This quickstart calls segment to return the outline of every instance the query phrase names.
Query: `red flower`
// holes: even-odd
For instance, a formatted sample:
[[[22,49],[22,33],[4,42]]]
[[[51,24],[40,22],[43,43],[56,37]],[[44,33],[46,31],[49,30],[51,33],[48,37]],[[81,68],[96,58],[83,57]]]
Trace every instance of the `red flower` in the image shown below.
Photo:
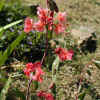
[[[63,33],[65,30],[65,28],[63,24],[56,24],[54,30],[56,34]]]
[[[48,25],[48,29],[51,30],[52,30],[53,22],[53,14],[55,14],[47,9],[45,9],[38,7],[38,12],[37,13],[40,21],[42,25],[43,26]],[[40,24],[40,23],[39,22],[39,24]],[[42,28],[43,30],[43,27]]]
[[[33,20],[29,18],[27,18],[25,19],[24,28],[24,32],[26,32],[27,33],[31,31],[33,27]]]
[[[70,50],[68,51],[64,48],[59,47],[55,49],[55,52],[59,57],[61,61],[70,60],[72,60],[72,57],[74,53],[73,50]]]
[[[59,12],[57,16],[58,21],[59,23],[63,23],[63,25],[66,21],[66,12],[61,13],[63,12]]]
[[[25,20],[25,24],[24,31],[28,33],[29,32],[33,29],[34,30],[41,32],[43,32],[46,26],[48,27],[48,30],[53,30],[53,24],[54,26],[54,31],[56,34],[63,33],[65,30],[66,23],[65,25],[66,21],[66,14],[64,11],[63,13],[61,12],[60,11],[55,19],[57,19],[57,22],[59,23],[55,24],[54,25],[54,20],[53,19],[54,15],[54,11],[51,11],[47,9],[44,9],[40,7],[38,7],[37,10],[38,10],[37,13],[39,20],[39,21],[34,24],[33,25],[33,20],[29,18],[26,18]]]
[[[48,9],[44,9],[40,7],[36,8],[38,9],[37,13],[39,18],[41,21],[41,23],[42,21],[45,25],[46,21],[48,14]]]
[[[46,93],[47,92],[41,91],[40,90],[37,94],[37,96],[41,97],[45,97]]]
[[[33,75],[32,78],[32,79],[40,82],[40,84],[43,80],[41,76],[42,75],[44,75],[44,73],[41,68],[42,67],[37,67],[35,73],[34,77]]]
[[[54,96],[53,98],[52,94],[48,93],[45,95],[45,99],[48,100],[54,100]]]
[[[48,29],[51,30],[53,29],[53,17],[48,17],[47,20]]]
[[[34,69],[34,67],[32,63],[28,63],[27,65],[26,63],[26,68],[24,70],[25,75],[26,73],[26,76],[30,76],[30,74]]]
[[[27,76],[31,78],[36,81],[42,82],[43,79],[42,79],[41,75],[44,75],[44,73],[41,68],[41,63],[40,62],[36,62],[34,63],[30,63],[26,64],[26,69],[25,67],[24,72],[26,75]],[[33,72],[35,72],[34,76],[33,74],[32,71]]]
[[[69,50],[67,55],[67,59],[70,60],[72,60],[72,56],[74,55],[74,51],[73,50]]]
[[[44,99],[47,100],[54,100],[54,98],[52,94],[50,93],[48,93],[44,91],[41,91],[37,93],[37,96],[42,97],[46,98]]]
[[[53,24],[53,17],[48,17],[47,20],[47,24]]]
[[[55,16],[54,15],[54,11],[51,11],[50,14],[51,17]]]
[[[34,26],[35,30],[40,32],[44,31],[44,25],[40,20],[34,24]]]

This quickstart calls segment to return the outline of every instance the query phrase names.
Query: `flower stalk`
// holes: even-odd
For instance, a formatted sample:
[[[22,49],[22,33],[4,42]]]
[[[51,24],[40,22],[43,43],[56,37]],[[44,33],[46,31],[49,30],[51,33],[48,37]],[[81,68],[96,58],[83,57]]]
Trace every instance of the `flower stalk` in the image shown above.
[[[32,79],[30,79],[28,83],[27,93],[26,96],[26,100],[29,100],[30,92],[30,88],[32,81]]]
[[[42,65],[45,59],[47,53],[48,45],[48,28],[46,28],[46,46],[44,54],[41,60],[41,65]]]

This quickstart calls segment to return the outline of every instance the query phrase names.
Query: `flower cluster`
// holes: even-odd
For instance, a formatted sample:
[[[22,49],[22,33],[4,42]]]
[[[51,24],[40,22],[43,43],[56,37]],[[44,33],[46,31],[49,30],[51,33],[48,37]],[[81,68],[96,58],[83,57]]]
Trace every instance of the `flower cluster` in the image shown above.
[[[63,12],[58,12],[56,17],[54,17],[54,11],[50,11],[49,9],[44,9],[40,7],[37,8],[38,12],[37,10],[38,19],[40,19],[36,22],[32,21],[34,20],[28,17],[25,20],[24,28],[24,32],[28,33],[33,30],[35,31],[42,32],[46,30],[47,31],[56,32],[54,33],[59,34],[65,32],[66,26],[66,14],[65,12],[61,13]],[[43,80],[41,76],[45,74],[44,73],[41,67],[43,65],[40,63],[44,61],[42,60],[44,60],[47,49],[47,47],[44,53],[44,55],[41,62],[30,63],[26,64],[26,68],[24,70],[25,75],[31,79],[37,81],[41,83]],[[55,52],[59,57],[61,61],[70,60],[72,60],[72,57],[74,53],[73,50],[67,50],[64,48],[59,47],[55,49]],[[37,96],[44,98],[46,100],[54,100],[54,98],[52,94],[50,93],[48,93],[44,91],[41,91],[37,93]],[[49,89],[53,88],[54,84],[55,83],[51,83],[49,87]],[[48,39],[46,39],[46,45],[48,45]],[[49,36],[45,37],[48,38],[48,37]]]
[[[55,52],[59,57],[61,61],[70,60],[72,60],[72,57],[74,53],[73,50],[70,50],[68,51],[64,48],[59,47],[55,49]]]
[[[42,69],[41,68],[41,63],[40,62],[36,62],[34,63],[30,63],[26,64],[26,69],[25,67],[24,72],[26,75],[27,76],[31,78],[33,79],[31,80],[39,81],[41,83],[43,79],[42,79],[41,75],[44,75],[44,73]],[[33,76],[33,74],[34,74],[34,75]]]
[[[52,94],[50,93],[48,93],[44,91],[41,91],[37,93],[37,96],[45,98],[45,100],[54,100],[54,98]]]
[[[57,34],[61,33],[65,31],[66,23],[66,14],[64,11],[63,13],[61,12],[58,13],[56,17],[57,18],[53,18],[53,16],[54,12],[47,9],[44,9],[40,7],[36,8],[38,9],[37,13],[39,20],[37,22],[33,22],[33,19],[29,18],[27,18],[25,19],[25,23],[24,32],[28,33],[29,32],[32,30],[38,31],[41,32],[42,32],[46,29],[44,28],[48,28],[48,30],[55,30],[53,31]],[[55,25],[54,20],[57,20],[57,22]]]

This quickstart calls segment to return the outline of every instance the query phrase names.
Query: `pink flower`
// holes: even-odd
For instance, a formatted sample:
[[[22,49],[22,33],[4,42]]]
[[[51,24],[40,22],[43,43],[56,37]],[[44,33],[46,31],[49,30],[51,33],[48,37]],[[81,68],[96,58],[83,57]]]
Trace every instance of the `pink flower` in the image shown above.
[[[46,93],[45,91],[39,91],[37,94],[37,96],[41,97],[45,97]]]
[[[37,13],[40,21],[44,26],[47,25],[48,25],[48,29],[51,30],[52,30],[53,22],[53,16],[54,12],[49,11],[48,9],[44,9],[40,7],[38,7],[38,12]]]
[[[24,72],[26,75],[27,76],[31,78],[36,81],[39,81],[41,83],[43,80],[41,76],[42,75],[44,75],[44,73],[42,69],[41,68],[41,63],[40,62],[36,62],[34,63],[30,63],[26,64],[26,69],[25,67]],[[35,73],[34,75],[32,74]]]
[[[70,50],[68,51],[64,48],[59,47],[55,49],[55,52],[59,57],[61,61],[70,60],[72,60],[72,57],[74,53],[73,50]]]
[[[34,24],[34,27],[36,31],[43,32],[44,30],[44,25],[40,20]]]
[[[45,95],[45,99],[48,100],[54,100],[54,98],[52,94],[48,93]]]
[[[44,73],[41,68],[42,67],[37,67],[35,73],[34,77],[33,75],[32,78],[33,80],[38,81],[41,83],[43,80],[41,76],[42,75],[44,75]]]
[[[53,18],[52,17],[48,17],[47,20],[46,24],[53,24]]]
[[[46,98],[44,99],[47,100],[54,100],[54,98],[52,94],[50,93],[48,93],[44,91],[41,91],[37,93],[37,96],[42,97]]]
[[[72,60],[72,56],[74,55],[74,51],[73,50],[69,50],[67,55],[67,59],[70,60]]]
[[[46,21],[48,14],[48,9],[44,9],[40,7],[36,8],[38,9],[37,13],[40,20],[41,20],[45,25]]]
[[[33,20],[31,18],[27,18],[25,19],[24,28],[24,32],[28,33],[29,32],[32,30],[33,26]]]
[[[25,75],[26,73],[26,76],[30,76],[30,74],[34,69],[34,67],[32,63],[28,63],[27,65],[26,63],[26,68],[24,70]]]
[[[54,30],[56,34],[63,33],[65,30],[65,28],[63,24],[56,24]]]
[[[66,12],[61,13],[63,12],[59,12],[57,16],[58,22],[61,23],[65,23],[66,21]]]
[[[33,24],[33,20],[29,18],[26,18],[25,20],[25,24],[24,31],[28,33],[29,32],[33,29],[34,30],[41,32],[43,32],[48,26],[48,30],[51,30],[49,31],[55,30],[53,31],[57,34],[65,32],[65,27],[66,29],[65,25],[66,27],[66,13],[65,12],[61,13],[63,12],[59,12],[56,18],[58,23],[56,24],[54,24],[54,11],[51,11],[47,9],[44,9],[40,7],[38,7],[37,10],[38,10],[37,13],[39,19],[38,22],[37,22]]]
[[[48,30],[52,30],[53,28],[53,17],[48,17],[47,20]]]

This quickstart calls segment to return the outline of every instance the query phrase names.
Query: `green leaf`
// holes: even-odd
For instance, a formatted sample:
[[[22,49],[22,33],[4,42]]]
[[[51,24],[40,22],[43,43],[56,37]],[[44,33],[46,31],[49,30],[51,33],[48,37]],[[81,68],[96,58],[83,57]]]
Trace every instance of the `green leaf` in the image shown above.
[[[52,65],[52,79],[55,83],[56,79],[56,73],[57,73],[60,61],[58,56],[57,56]]]
[[[8,46],[8,47],[4,52],[0,59],[0,66],[2,66],[8,58],[17,45],[20,45],[18,44],[22,41],[20,40],[24,40],[23,39],[26,34],[23,32],[22,34],[17,37],[17,39],[12,42],[11,45]]]
[[[12,81],[11,77],[10,76],[4,87],[1,91],[0,96],[0,100],[6,100],[6,95],[8,92],[9,87],[10,89],[10,85]]]
[[[4,32],[3,30],[1,31],[0,32],[0,40]]]
[[[99,64],[100,64],[100,61],[94,60],[92,61]]]
[[[99,70],[100,68],[100,61],[94,60],[93,61],[94,63]]]
[[[2,32],[2,31],[7,29],[13,26],[22,22],[24,20],[19,20],[17,21],[16,21],[5,26],[0,28],[0,32]]]
[[[96,63],[94,63],[99,70],[100,68],[100,64]]]

